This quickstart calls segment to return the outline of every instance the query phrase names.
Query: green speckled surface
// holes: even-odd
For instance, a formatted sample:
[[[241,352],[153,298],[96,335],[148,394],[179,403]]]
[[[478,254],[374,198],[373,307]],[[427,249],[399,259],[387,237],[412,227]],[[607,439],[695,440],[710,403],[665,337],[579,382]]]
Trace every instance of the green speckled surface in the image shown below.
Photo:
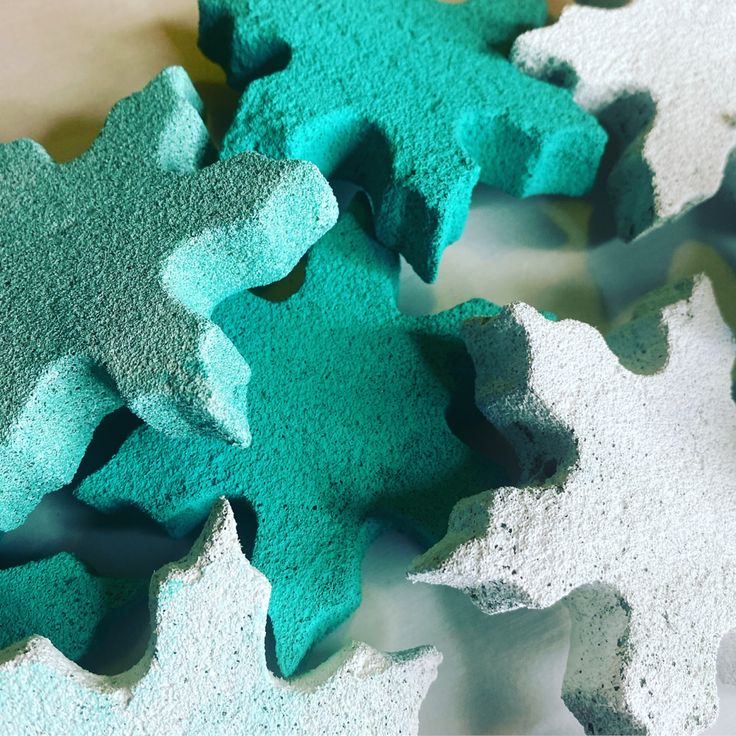
[[[108,465],[81,483],[76,495],[96,507],[112,510],[123,504],[134,503],[179,535],[204,519],[217,496],[249,499],[259,520],[253,560],[273,584],[271,614],[279,663],[284,674],[291,674],[312,644],[351,613],[360,602],[360,565],[364,551],[379,529],[406,521],[429,541],[444,532],[449,510],[457,498],[500,481],[499,471],[473,453],[450,432],[444,416],[457,381],[473,381],[469,360],[456,334],[467,316],[496,314],[496,306],[478,299],[438,315],[416,318],[401,315],[396,306],[399,257],[370,242],[351,210],[309,253],[305,284],[285,302],[270,302],[246,292],[225,303],[215,316],[234,345],[252,355],[253,381],[249,401],[254,440],[246,451],[211,439],[175,440],[147,428],[136,431]]]
[[[268,283],[288,273],[308,247],[336,220],[337,208],[329,186],[313,165],[295,161],[272,162],[254,152],[202,168],[211,154],[198,96],[182,68],[166,69],[142,91],[115,105],[103,130],[88,152],[67,164],[56,164],[37,143],[23,139],[0,146],[0,310],[4,318],[0,339],[0,531],[19,525],[43,495],[69,482],[101,417],[124,402],[156,428],[177,434],[206,430],[243,445],[250,440],[243,398],[250,371],[246,361],[208,318],[219,301],[243,288]]]
[[[29,736],[250,736],[254,734],[399,736],[417,732],[419,707],[436,675],[442,655],[430,646],[392,653],[380,652],[364,644],[353,643],[303,677],[287,682],[276,678],[268,671],[264,649],[270,583],[251,565],[241,551],[235,520],[227,503],[219,501],[205,529],[187,557],[156,572],[151,583],[151,636],[149,649],[136,665],[117,676],[101,676],[84,670],[68,660],[44,638],[36,637],[0,653],[0,734]]]
[[[225,68],[232,86],[245,88],[236,117],[223,145],[225,157],[252,148],[268,155],[312,159],[327,176],[336,175],[358,183],[370,193],[377,215],[376,232],[383,243],[399,250],[425,280],[435,280],[443,248],[459,238],[467,216],[472,188],[480,180],[521,197],[542,193],[583,194],[593,182],[607,136],[594,120],[575,105],[568,92],[521,75],[497,49],[504,50],[520,30],[545,23],[547,9],[544,0],[472,0],[459,6],[428,0],[200,0],[200,48]]]
[[[49,639],[65,656],[76,660],[86,651],[97,625],[108,610],[127,601],[138,591],[144,591],[144,586],[138,581],[96,577],[72,554],[60,553],[48,558],[0,570],[0,650],[32,635],[40,635]]]

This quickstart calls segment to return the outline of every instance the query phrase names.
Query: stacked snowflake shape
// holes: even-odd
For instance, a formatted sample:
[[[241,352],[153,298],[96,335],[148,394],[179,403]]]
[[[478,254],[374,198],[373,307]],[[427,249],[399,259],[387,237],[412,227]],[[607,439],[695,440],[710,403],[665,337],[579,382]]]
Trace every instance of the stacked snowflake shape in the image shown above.
[[[103,615],[140,594],[140,580],[104,580],[67,552],[0,570],[0,729],[6,734],[412,733],[442,657],[430,647],[386,655],[356,642],[308,674],[286,681],[271,675],[265,662],[266,620],[270,616],[280,672],[291,677],[310,648],[360,605],[360,563],[369,543],[386,527],[411,532],[431,549],[414,564],[411,579],[461,588],[487,613],[565,603],[573,624],[562,699],[590,733],[698,733],[716,718],[715,674],[719,642],[736,623],[736,409],[731,395],[735,344],[706,279],[700,276],[648,296],[629,323],[607,333],[519,304],[504,308],[476,299],[439,314],[411,319],[396,306],[400,253],[424,280],[436,279],[443,250],[460,236],[479,180],[517,196],[585,194],[594,185],[607,141],[613,164],[602,168],[622,235],[633,238],[714,195],[723,183],[736,142],[735,52],[736,4],[733,0],[635,0],[614,9],[572,5],[549,27],[544,0],[469,0],[459,5],[426,0],[200,0],[200,44],[242,96],[220,151],[209,141],[201,102],[183,69],[166,69],[143,90],[117,104],[90,150],[69,164],[56,164],[37,143],[25,140],[0,145],[0,307],[0,530],[21,526],[45,496],[71,482],[102,418],[125,405],[143,420],[108,463],[73,486],[77,498],[103,512],[134,506],[180,537],[206,524],[187,558],[155,572],[151,584],[151,640],[141,662],[117,676],[94,675],[76,664]],[[509,487],[505,471],[455,437],[445,416],[454,399],[474,389],[478,410],[510,440],[523,470],[520,484]],[[252,566],[242,551],[228,499],[247,499],[259,521]],[[282,301],[267,300],[256,290],[288,276],[302,261],[304,281]],[[326,178],[346,178],[367,192],[341,214]]]

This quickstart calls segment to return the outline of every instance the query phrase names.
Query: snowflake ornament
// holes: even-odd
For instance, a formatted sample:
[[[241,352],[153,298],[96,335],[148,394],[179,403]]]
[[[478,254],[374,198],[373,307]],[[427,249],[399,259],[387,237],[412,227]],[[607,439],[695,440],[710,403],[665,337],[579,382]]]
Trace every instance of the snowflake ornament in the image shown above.
[[[312,644],[350,615],[360,602],[361,563],[364,552],[381,528],[408,527],[430,544],[442,537],[452,505],[472,487],[478,490],[500,481],[500,471],[457,439],[450,430],[444,415],[459,386],[472,386],[472,367],[459,338],[459,327],[468,316],[494,314],[498,308],[485,301],[470,302],[440,314],[416,318],[402,315],[397,308],[398,256],[372,243],[351,211],[309,252],[304,285],[286,301],[272,303],[247,292],[225,304],[215,316],[229,338],[250,357],[257,388],[251,389],[249,403],[255,441],[247,450],[206,438],[176,440],[144,427],[134,433],[106,466],[83,481],[75,492],[80,499],[104,511],[134,504],[179,536],[202,522],[216,497],[246,498],[259,518],[253,560],[274,585],[270,612],[281,671],[290,676]]]
[[[101,418],[125,402],[150,424],[171,434],[206,430],[243,445],[251,441],[242,398],[250,374],[247,363],[209,318],[219,301],[243,288],[269,283],[287,274],[306,250],[336,220],[336,203],[328,185],[313,165],[304,162],[272,161],[254,153],[206,166],[210,140],[200,114],[202,105],[183,69],[166,69],[142,91],[115,105],[102,132],[88,152],[70,163],[56,164],[37,143],[24,139],[0,146],[0,307],[3,317],[0,354],[0,531],[17,527],[43,496],[70,481]]]
[[[409,734],[417,732],[419,707],[436,675],[441,656],[430,646],[394,654],[383,654],[363,644],[350,644],[314,671],[290,682],[277,679],[267,669],[264,650],[269,581],[248,563],[241,550],[232,513],[227,502],[219,502],[213,510],[207,526],[188,557],[157,572],[152,583],[152,637],[146,656],[130,670],[115,676],[102,676],[87,672],[65,658],[46,638],[34,637],[0,653],[0,732],[51,736],[244,736],[256,733],[323,734]]]
[[[416,562],[413,579],[461,588],[490,614],[519,607],[546,607],[565,599],[572,618],[571,645],[563,687],[563,700],[589,733],[695,734],[709,726],[717,714],[716,663],[720,639],[736,625],[736,469],[736,410],[731,395],[735,342],[720,315],[708,280],[700,277],[673,288],[654,293],[632,322],[603,338],[593,327],[570,320],[550,322],[526,304],[511,306],[491,320],[473,320],[467,327],[466,339],[478,371],[477,401],[487,417],[503,430],[521,457],[528,488],[502,488],[462,501],[453,512],[447,537]]]
[[[348,179],[364,188],[373,199],[378,240],[402,253],[424,280],[435,280],[443,248],[459,238],[469,210],[471,191],[479,180],[519,196],[552,193],[580,195],[592,185],[607,136],[593,118],[575,105],[567,92],[520,74],[500,51],[523,29],[544,24],[548,11],[544,0],[475,0],[453,5],[431,0],[320,0],[200,0],[200,45],[205,54],[225,68],[230,84],[243,91],[238,111],[222,146],[225,157],[251,148],[274,157],[304,158],[316,162],[325,175]]]
[[[630,238],[675,217],[716,194],[722,184],[728,162],[736,147],[736,88],[731,81],[736,75],[736,54],[732,48],[736,30],[736,2],[732,0],[633,0],[622,7],[609,9],[572,4],[565,8],[555,25],[525,33],[515,41],[512,58],[523,71],[542,79],[558,80],[574,88],[575,102],[599,117],[610,130],[626,144],[608,181],[622,237]]]

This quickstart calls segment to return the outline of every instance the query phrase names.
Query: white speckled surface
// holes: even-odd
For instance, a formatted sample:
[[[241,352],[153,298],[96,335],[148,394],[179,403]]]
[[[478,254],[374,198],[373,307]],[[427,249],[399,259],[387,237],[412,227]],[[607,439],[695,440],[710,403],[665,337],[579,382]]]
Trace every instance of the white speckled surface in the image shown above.
[[[90,674],[65,658],[46,638],[34,637],[0,654],[0,729],[3,733],[44,736],[180,736],[273,734],[416,734],[420,704],[436,675],[441,655],[430,646],[387,655],[363,644],[351,643],[316,669],[289,682],[274,677],[267,669],[264,649],[270,584],[243,556],[231,507],[226,501],[217,502],[202,533],[187,557],[156,572],[151,587],[151,614],[154,633],[145,656],[129,670],[113,677]]]
[[[736,346],[718,311],[708,279],[699,277],[655,293],[630,322],[605,336],[577,320],[550,321],[526,304],[513,305],[495,318],[468,321],[464,336],[477,370],[476,398],[483,413],[506,434],[520,457],[523,487],[498,489],[460,502],[454,510],[446,538],[417,561],[416,580],[464,589],[489,614],[522,607],[543,608],[565,599],[572,618],[572,645],[563,686],[563,700],[592,733],[697,733],[716,720],[716,657],[721,638],[736,624],[732,603],[736,590],[736,456],[736,407],[731,398],[731,378]]]
[[[736,32],[736,3],[731,0],[633,0],[622,7],[591,7],[581,4],[567,6],[555,25],[523,34],[514,45],[513,57],[522,70],[544,79],[558,74],[573,80],[575,101],[601,118],[614,135],[622,137],[624,148],[610,178],[611,189],[617,201],[620,229],[631,238],[659,222],[672,218],[714,195],[720,187],[729,158],[736,145],[736,88],[729,82],[736,73],[736,55],[733,51],[733,37]]]
[[[705,267],[714,283],[720,306],[736,325],[732,267],[736,262],[736,221],[731,198],[723,195],[631,246],[612,238],[611,213],[597,203],[540,198],[521,203],[482,186],[477,190],[463,240],[447,250],[437,284],[428,287],[405,269],[402,278],[402,308],[415,313],[443,309],[477,295],[503,302],[520,300],[604,327],[626,310],[633,298],[677,276],[689,275]],[[569,642],[569,623],[563,607],[486,616],[458,591],[437,586],[411,585],[403,575],[420,548],[394,533],[375,542],[364,563],[364,603],[354,617],[317,647],[307,664],[311,667],[350,638],[387,651],[431,643],[443,652],[444,661],[420,713],[420,734],[581,734],[583,729],[561,703],[560,692]],[[29,0],[4,7],[0,61],[1,141],[27,134],[42,141],[54,155],[67,159],[87,147],[114,101],[142,85],[166,64],[183,63],[209,107],[226,113],[234,99],[223,86],[221,71],[196,52],[196,9],[193,2],[130,0],[109,4],[80,0],[51,5],[44,0]],[[186,548],[136,519],[103,522],[70,501],[68,493],[49,497],[24,529],[0,542],[0,559],[47,554],[64,546],[80,552],[100,571],[110,574],[140,573],[182,554]],[[147,632],[139,630],[147,615],[144,605],[136,614],[109,620],[99,641],[129,665],[121,646],[140,648]],[[736,687],[720,684],[720,718],[707,734],[736,734]]]

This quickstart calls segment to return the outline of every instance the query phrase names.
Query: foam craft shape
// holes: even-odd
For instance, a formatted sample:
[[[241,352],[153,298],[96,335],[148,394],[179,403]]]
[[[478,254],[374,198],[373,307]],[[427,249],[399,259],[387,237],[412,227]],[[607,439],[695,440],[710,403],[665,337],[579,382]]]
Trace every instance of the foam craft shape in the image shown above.
[[[0,732],[52,736],[159,736],[229,735],[261,733],[316,734],[404,734],[417,732],[419,707],[436,674],[441,655],[430,646],[393,654],[383,654],[363,644],[350,644],[312,672],[289,683],[273,677],[267,669],[264,648],[266,619],[270,587],[266,578],[248,563],[242,552],[230,506],[225,502],[216,505],[205,529],[188,557],[157,572],[151,585],[152,637],[147,653],[133,669],[116,676],[100,676],[85,671],[65,658],[46,638],[34,637],[0,654]]]
[[[371,242],[351,211],[309,253],[304,286],[287,300],[275,304],[246,292],[225,304],[216,316],[232,343],[248,352],[258,385],[249,398],[255,441],[247,451],[207,437],[176,441],[144,427],[134,432],[108,464],[84,480],[75,492],[84,501],[106,511],[133,504],[180,536],[202,521],[218,496],[248,499],[259,519],[253,560],[274,585],[270,611],[280,669],[290,676],[312,644],[345,619],[360,603],[361,560],[367,547],[381,529],[409,524],[430,544],[443,535],[452,505],[467,493],[467,484],[480,490],[500,481],[500,471],[481,459],[451,433],[444,415],[456,385],[472,381],[472,367],[459,336],[459,327],[467,316],[496,313],[496,306],[479,299],[438,315],[415,318],[402,315],[396,305],[399,257]]]
[[[413,579],[464,589],[480,607],[491,613],[522,607],[547,607],[565,598],[572,618],[571,645],[563,686],[563,701],[590,733],[696,734],[717,717],[716,662],[719,641],[736,623],[733,601],[736,594],[736,408],[731,398],[731,371],[736,353],[732,335],[720,317],[709,282],[701,277],[653,294],[632,322],[608,335],[608,344],[592,326],[569,320],[551,323],[526,304],[511,306],[494,319],[469,323],[465,337],[478,372],[477,399],[485,415],[504,431],[519,453],[529,487],[493,490],[461,502],[453,511],[447,537],[415,563]],[[535,485],[535,478],[552,473],[548,481]],[[674,296],[681,299],[660,310]]]
[[[109,610],[130,600],[141,587],[138,581],[97,577],[91,574],[77,558],[67,553],[60,553],[51,557],[0,570],[0,650],[32,634],[40,634],[52,640],[61,653],[72,659],[78,659],[86,651],[98,623]]]
[[[736,148],[736,89],[730,82],[736,75],[736,56],[731,48],[736,29],[736,4],[731,0],[633,0],[623,7],[610,9],[573,5],[566,7],[555,25],[523,34],[514,43],[512,58],[522,70],[543,79],[556,79],[574,88],[574,96],[579,105],[600,117],[614,134],[621,137],[627,144],[610,175],[609,183],[621,235],[629,239],[664,221],[670,220],[719,191],[730,156]]]
[[[471,0],[459,6],[430,0],[376,0],[370,3],[335,0],[200,0],[200,46],[205,54],[225,68],[230,85],[244,89],[236,116],[223,144],[224,157],[252,148],[271,156],[304,158],[315,162],[325,175],[348,179],[363,187],[373,199],[378,240],[402,253],[424,280],[434,281],[443,249],[460,237],[468,212],[472,188],[479,180],[521,197],[542,193],[583,194],[593,182],[607,136],[592,117],[575,106],[568,92],[521,75],[495,48],[509,43],[521,28],[543,24],[547,13],[545,0]]]
[[[70,481],[101,418],[125,402],[148,423],[165,432],[210,431],[242,445],[251,440],[242,399],[249,376],[249,366],[208,317],[222,299],[243,288],[270,283],[288,273],[311,244],[336,220],[336,203],[328,184],[311,163],[290,161],[275,162],[253,153],[204,167],[210,140],[201,117],[201,102],[182,68],[166,69],[142,91],[116,104],[91,149],[71,163],[57,164],[33,141],[21,140],[0,146],[0,311],[4,315],[0,351],[0,531],[18,527],[43,496]]]

